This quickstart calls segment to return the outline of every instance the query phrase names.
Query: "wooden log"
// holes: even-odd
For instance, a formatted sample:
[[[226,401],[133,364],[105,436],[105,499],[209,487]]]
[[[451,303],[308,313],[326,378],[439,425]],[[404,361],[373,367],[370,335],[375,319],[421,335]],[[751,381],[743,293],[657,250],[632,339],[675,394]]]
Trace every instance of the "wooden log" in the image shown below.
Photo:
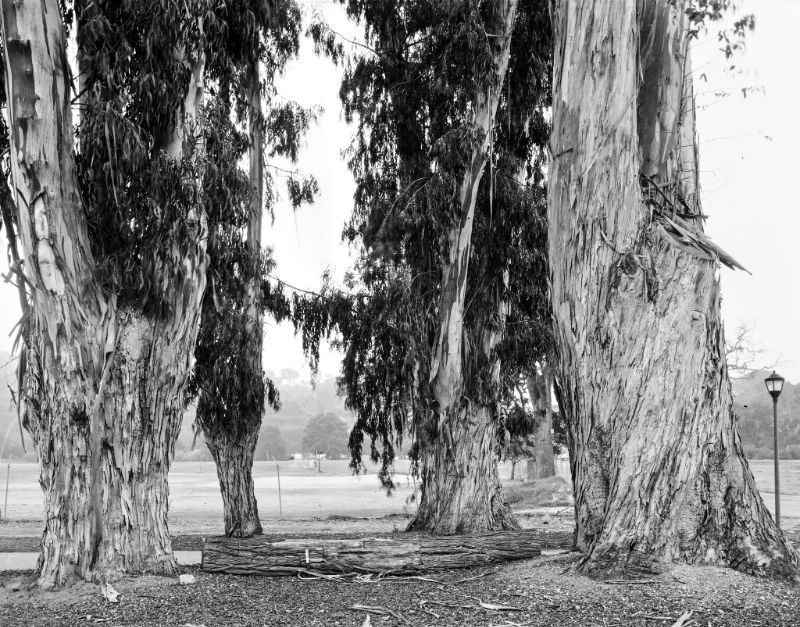
[[[238,538],[218,537],[204,539],[201,568],[209,572],[245,575],[290,575],[306,571],[315,573],[334,574],[350,573],[413,574],[442,570],[474,567],[540,556],[542,548],[572,548],[572,534],[548,534],[533,530],[525,530],[465,536],[429,536],[416,534],[379,538],[310,538],[271,540],[265,537]]]

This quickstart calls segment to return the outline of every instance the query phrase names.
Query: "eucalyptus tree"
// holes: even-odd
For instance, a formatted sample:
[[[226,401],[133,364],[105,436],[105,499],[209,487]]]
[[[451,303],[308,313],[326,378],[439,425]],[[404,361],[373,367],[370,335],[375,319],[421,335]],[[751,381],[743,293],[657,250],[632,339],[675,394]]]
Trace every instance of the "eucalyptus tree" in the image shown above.
[[[569,416],[578,546],[584,553],[581,571],[606,575],[620,571],[651,572],[663,561],[726,565],[751,573],[794,577],[799,561],[764,505],[742,450],[733,410],[720,311],[719,266],[741,267],[704,235],[699,188],[690,41],[697,23],[726,3],[650,0],[640,3],[564,0],[556,4],[552,152],[549,181],[549,243],[555,332],[560,355],[561,406]]]
[[[182,412],[182,397],[194,347],[206,278],[206,220],[200,190],[204,159],[199,133],[204,67],[204,3],[165,0],[124,3],[76,1],[71,11],[56,0],[2,3],[4,71],[13,211],[9,224],[17,229],[20,257],[13,270],[24,285],[27,315],[22,325],[24,347],[20,365],[22,421],[36,443],[45,505],[44,525],[38,569],[40,586],[61,585],[71,578],[104,579],[125,572],[175,573],[176,567],[167,527],[167,475]],[[76,24],[80,122],[74,132],[66,25]]]
[[[375,3],[348,1],[348,13],[363,23],[367,51],[350,61],[340,90],[347,120],[358,123],[349,163],[357,182],[354,211],[344,238],[362,245],[362,256],[347,283],[354,297],[331,297],[327,315],[336,320],[345,355],[340,383],[347,404],[358,416],[349,441],[355,467],[360,467],[365,435],[371,438],[370,456],[382,463],[381,479],[390,488],[395,447],[410,432],[414,469],[422,478],[418,513],[409,526],[443,534],[516,527],[516,522],[504,501],[495,464],[507,436],[501,407],[520,360],[533,360],[546,331],[546,276],[541,155],[548,131],[542,111],[549,96],[549,24],[546,2],[512,0],[440,2],[396,1]],[[319,26],[313,31],[318,43],[337,55],[336,35]],[[312,330],[324,326],[309,313]]]
[[[209,115],[207,149],[209,163],[203,189],[209,223],[209,289],[205,295],[190,397],[197,397],[196,423],[215,461],[223,500],[225,533],[231,536],[247,536],[262,532],[253,485],[252,466],[265,404],[279,408],[279,393],[262,369],[263,325],[265,311],[278,320],[289,315],[289,304],[281,292],[266,279],[274,264],[269,253],[261,248],[264,213],[271,214],[275,196],[275,178],[265,168],[265,157],[278,155],[296,161],[301,138],[314,114],[279,98],[273,82],[298,51],[302,15],[294,0],[254,3],[247,12],[232,4],[215,7],[216,23],[207,32],[208,77],[213,86],[215,100]],[[295,206],[312,198],[316,181],[288,178],[289,201]],[[245,159],[247,170],[239,164]]]

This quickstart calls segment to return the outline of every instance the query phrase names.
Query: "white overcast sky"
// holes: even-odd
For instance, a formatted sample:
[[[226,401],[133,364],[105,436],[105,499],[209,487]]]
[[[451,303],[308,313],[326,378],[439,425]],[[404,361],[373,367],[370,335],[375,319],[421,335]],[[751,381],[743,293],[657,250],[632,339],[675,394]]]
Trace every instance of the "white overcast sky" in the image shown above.
[[[779,362],[779,371],[793,381],[800,382],[800,223],[795,186],[800,178],[796,146],[800,145],[800,126],[798,119],[800,50],[794,43],[800,16],[800,3],[796,0],[751,0],[742,3],[742,11],[756,13],[756,30],[748,35],[747,50],[734,59],[738,72],[730,73],[713,35],[705,38],[694,45],[703,204],[709,218],[706,229],[717,242],[750,270],[752,275],[722,269],[724,318],[730,335],[739,324],[753,325],[755,342],[763,351],[763,363]],[[282,201],[276,209],[274,224],[265,224],[264,241],[274,249],[278,277],[298,287],[316,290],[327,267],[338,280],[353,260],[341,239],[342,227],[351,210],[354,183],[341,154],[353,134],[343,121],[338,96],[340,73],[327,60],[315,57],[309,42],[305,40],[299,59],[291,63],[278,85],[279,94],[307,106],[320,105],[325,109],[318,125],[310,131],[298,168],[317,177],[321,189],[317,203],[294,212]],[[275,371],[288,368],[306,372],[304,357],[290,327],[268,322],[265,331],[265,368]],[[14,290],[6,285],[0,285],[0,350],[10,350],[11,338],[5,336],[19,317]],[[337,31],[356,36],[360,29],[347,21],[342,8],[336,2],[308,0],[303,2],[308,18],[315,9],[321,11]],[[331,350],[322,352],[321,375],[337,375],[340,359]],[[4,236],[0,245],[4,273],[6,269]],[[744,97],[741,88],[758,88]]]

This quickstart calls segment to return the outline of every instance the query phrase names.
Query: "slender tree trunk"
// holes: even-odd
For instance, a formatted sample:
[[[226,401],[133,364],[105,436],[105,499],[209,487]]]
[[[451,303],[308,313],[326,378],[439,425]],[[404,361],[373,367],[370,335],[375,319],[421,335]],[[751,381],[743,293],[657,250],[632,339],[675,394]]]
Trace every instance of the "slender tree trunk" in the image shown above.
[[[254,453],[258,435],[258,429],[248,431],[231,440],[227,440],[224,433],[217,433],[213,439],[207,440],[207,444],[215,462],[223,500],[225,535],[231,537],[247,537],[263,533],[255,497],[252,472]]]
[[[559,347],[562,408],[569,418],[578,546],[585,554],[579,569],[597,575],[650,572],[669,562],[726,565],[747,572],[791,577],[797,573],[797,559],[765,507],[743,454],[734,418],[721,324],[718,261],[738,265],[703,235],[697,191],[697,163],[687,31],[683,2],[608,3],[597,0],[560,0],[553,15],[556,35],[553,103],[554,108],[549,208],[549,238],[556,339]]]
[[[182,411],[182,393],[197,328],[200,302],[205,282],[205,256],[202,229],[198,227],[197,246],[183,255],[185,275],[170,293],[173,315],[154,321],[117,306],[115,300],[103,294],[94,277],[95,264],[89,245],[85,215],[80,199],[72,152],[73,141],[64,34],[57,0],[37,2],[3,2],[2,16],[10,126],[12,176],[32,314],[23,366],[25,422],[34,440],[40,463],[40,482],[45,496],[45,525],[38,569],[40,586],[62,585],[75,576],[89,580],[105,580],[124,572],[148,571],[165,574],[176,572],[167,529],[167,475]]]
[[[439,327],[430,374],[430,380],[438,412],[436,426],[421,444],[425,449],[421,455],[422,491],[417,514],[410,527],[444,533],[510,528],[516,526],[510,511],[503,503],[497,469],[495,407],[475,406],[463,396],[463,380],[462,345],[464,341],[464,306],[471,246],[471,237],[478,190],[486,164],[491,140],[491,132],[508,64],[513,26],[516,13],[517,0],[497,0],[498,22],[495,29],[498,34],[494,44],[496,76],[492,84],[476,95],[474,125],[483,138],[481,144],[473,153],[471,163],[461,183],[459,196],[460,208],[458,219],[448,234],[448,248],[442,270],[441,296],[439,306]]]
[[[543,364],[541,375],[537,374],[528,377],[528,388],[537,422],[536,430],[534,434],[535,446],[535,456],[527,461],[527,474],[526,479],[530,481],[555,476],[555,469],[552,433],[553,415],[551,398],[552,368],[549,364]]]
[[[207,445],[216,463],[224,507],[225,535],[235,537],[244,537],[263,533],[259,517],[252,474],[253,461],[264,410],[263,395],[260,403],[253,403],[242,397],[240,406],[228,416],[218,416],[206,421],[199,411],[198,416]],[[263,336],[263,306],[261,302],[261,237],[264,196],[264,140],[260,77],[257,65],[250,68],[250,83],[247,95],[250,144],[248,153],[250,182],[253,188],[248,221],[247,242],[253,265],[253,278],[250,282],[245,304],[246,314],[244,318],[248,340],[245,344],[247,371],[263,377],[262,358]]]

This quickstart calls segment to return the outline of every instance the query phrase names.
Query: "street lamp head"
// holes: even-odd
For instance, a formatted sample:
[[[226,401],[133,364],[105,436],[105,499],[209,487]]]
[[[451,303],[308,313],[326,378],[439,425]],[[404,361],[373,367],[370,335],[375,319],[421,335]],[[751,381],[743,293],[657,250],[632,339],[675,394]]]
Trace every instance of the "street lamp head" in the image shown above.
[[[785,379],[774,371],[773,370],[772,374],[765,379],[765,384],[770,395],[776,400],[781,393]]]

